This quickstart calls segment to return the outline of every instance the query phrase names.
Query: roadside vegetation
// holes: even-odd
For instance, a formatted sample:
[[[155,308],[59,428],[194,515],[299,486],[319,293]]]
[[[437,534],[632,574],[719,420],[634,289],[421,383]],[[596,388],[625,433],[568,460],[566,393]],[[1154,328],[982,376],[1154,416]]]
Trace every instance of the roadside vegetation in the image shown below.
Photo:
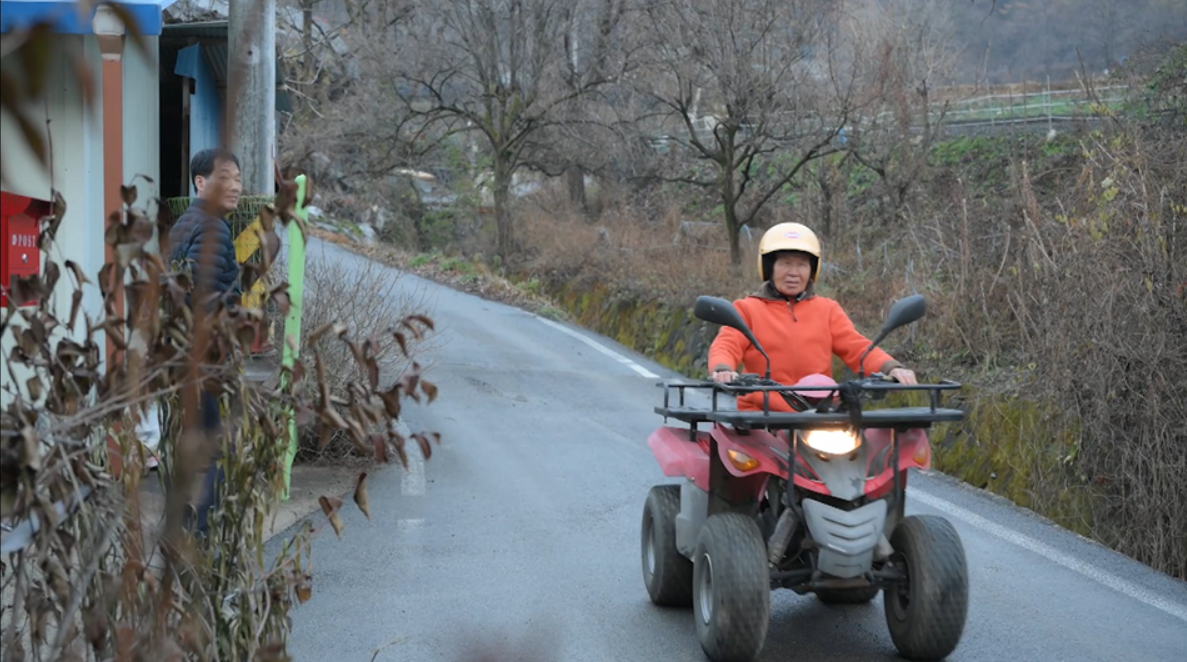
[[[187,293],[200,302],[206,292],[165,262],[168,230],[174,218],[164,201],[144,199],[135,180],[124,185],[120,210],[69,208],[59,194],[45,192],[55,203],[38,218],[41,275],[13,280],[3,317],[5,394],[0,443],[0,520],[4,525],[4,550],[0,562],[0,651],[4,660],[245,660],[275,662],[285,661],[290,608],[312,598],[311,523],[282,540],[275,554],[267,553],[264,532],[282,494],[288,423],[292,419],[328,438],[344,437],[382,463],[404,460],[406,444],[418,444],[428,458],[434,434],[399,435],[393,426],[406,398],[433,401],[437,389],[411,368],[382,383],[377,376],[384,360],[400,360],[394,349],[431,332],[432,320],[408,308],[376,325],[364,320],[330,320],[308,333],[301,358],[270,381],[252,380],[243,368],[253,342],[267,328],[267,310],[286,315],[290,304],[284,280],[272,279],[262,308],[186,306]],[[4,112],[23,128],[29,146],[47,165],[50,141],[33,118],[49,89],[48,51],[55,46],[49,24],[5,32]],[[152,507],[142,486],[145,455],[132,429],[153,400],[164,410],[165,507]],[[208,538],[198,541],[183,527],[184,512],[212,453],[224,454],[226,507],[213,511]],[[280,244],[277,234],[297,222],[297,186],[283,180],[272,204],[260,210],[264,260],[247,266],[247,285],[272,271]],[[107,217],[108,264],[91,274],[59,249],[56,239],[80,224]],[[219,398],[228,435],[210,436],[199,425],[199,393],[204,389]],[[341,533],[341,495],[322,495],[321,507],[334,532]],[[359,473],[353,495],[355,505],[369,517],[366,472]],[[90,76],[86,62],[78,61],[72,75]],[[329,360],[343,372],[326,374]],[[237,91],[227,91],[233,113]],[[128,48],[144,47],[130,36]]]

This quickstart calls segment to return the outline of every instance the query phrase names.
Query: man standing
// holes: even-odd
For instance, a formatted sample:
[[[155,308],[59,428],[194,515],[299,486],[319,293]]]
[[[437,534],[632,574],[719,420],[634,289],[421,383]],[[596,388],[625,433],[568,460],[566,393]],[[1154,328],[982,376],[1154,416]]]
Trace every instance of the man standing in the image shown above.
[[[240,269],[236,259],[234,240],[229,223],[224,217],[237,208],[242,189],[240,166],[237,157],[228,150],[216,148],[200,151],[191,159],[190,172],[197,195],[186,212],[182,214],[169,233],[170,261],[188,271],[193,281],[193,293],[201,300],[190,299],[190,306],[203,305],[208,312],[213,312],[218,304],[234,302],[240,294],[239,280]],[[218,492],[225,479],[224,471],[217,466],[217,451],[204,477],[202,495],[197,506],[195,532],[201,536],[207,535],[209,510],[218,505]],[[200,392],[201,425],[212,438],[222,431],[218,397],[203,388]]]

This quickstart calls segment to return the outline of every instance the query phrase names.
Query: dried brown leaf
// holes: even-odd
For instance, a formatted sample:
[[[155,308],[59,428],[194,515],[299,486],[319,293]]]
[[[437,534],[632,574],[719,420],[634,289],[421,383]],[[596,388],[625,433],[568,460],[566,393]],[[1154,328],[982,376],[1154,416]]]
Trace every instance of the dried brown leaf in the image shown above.
[[[279,312],[282,317],[286,317],[289,315],[291,308],[291,297],[286,293],[281,293],[273,296]]]
[[[53,291],[59,281],[61,273],[60,268],[56,262],[52,261],[47,261],[43,268],[42,287],[44,292],[47,294]]]
[[[66,268],[70,270],[76,287],[81,287],[92,282],[86,276],[84,271],[78,263],[72,260],[66,260],[65,263]]]
[[[357,343],[347,340],[346,342],[356,363],[359,368],[364,368],[366,364],[366,359],[361,349]]]
[[[416,322],[433,331],[435,328],[433,321],[427,316],[420,314],[407,315],[406,322]]]
[[[392,387],[389,391],[379,393],[378,396],[383,403],[387,415],[393,419],[398,418],[402,408],[402,404],[400,400],[400,388],[398,384]]]
[[[336,335],[340,335],[346,331],[345,327],[336,321],[323,324],[308,335],[306,340],[307,344],[312,345],[316,344],[321,338],[331,331]]]
[[[67,328],[72,331],[75,329],[78,314],[80,310],[84,294],[83,289],[76,289],[72,294],[72,298],[71,309]]]
[[[336,431],[335,427],[323,424],[320,427],[320,431],[318,443],[318,450],[324,450],[325,448],[333,438]]]
[[[26,468],[32,471],[38,471],[41,467],[41,458],[39,437],[35,429],[31,426],[26,425],[21,431],[21,436],[22,442],[20,459],[22,467]]]
[[[328,497],[324,495],[319,497],[319,503],[324,513],[330,522],[335,531],[336,535],[340,538],[343,524],[338,512],[343,500],[338,497]]]
[[[430,403],[434,401],[438,394],[438,387],[434,384],[426,380],[422,379],[420,383],[421,389],[426,395]]]
[[[360,472],[354,493],[354,499],[356,504],[366,517],[370,521],[370,514],[367,489],[366,486],[367,472]]]
[[[406,441],[403,435],[393,431],[391,434],[392,441],[398,457],[402,466],[406,469],[408,466],[408,459],[406,449]]]
[[[40,400],[43,394],[43,385],[41,379],[35,375],[26,380],[26,386],[30,399],[36,402]]]
[[[378,388],[380,376],[380,369],[378,363],[372,358],[367,358],[365,362],[368,379],[371,390],[374,390]]]
[[[295,586],[295,593],[300,604],[304,604],[310,600],[312,596],[312,588],[311,577],[307,574],[303,574]]]
[[[431,459],[432,449],[429,439],[422,433],[417,433],[412,436],[417,442],[422,453],[422,457],[426,460]]]
[[[381,434],[373,434],[371,438],[374,449],[374,456],[376,460],[384,464],[386,464],[389,460],[389,455],[386,440]]]
[[[264,230],[259,233],[261,248],[264,264],[271,266],[273,264],[281,249],[282,243],[279,236],[276,232],[274,227]]]
[[[120,186],[121,199],[125,205],[131,206],[137,201],[138,192],[135,185],[128,186],[124,185]]]
[[[93,605],[83,613],[84,629],[86,637],[92,648],[97,654],[101,653],[106,643],[109,630],[109,623],[106,612]]]

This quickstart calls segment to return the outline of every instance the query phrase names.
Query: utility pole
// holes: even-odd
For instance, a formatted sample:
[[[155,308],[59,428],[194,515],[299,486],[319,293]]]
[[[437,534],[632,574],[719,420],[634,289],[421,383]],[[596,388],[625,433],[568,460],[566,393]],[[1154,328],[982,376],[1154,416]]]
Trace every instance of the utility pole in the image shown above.
[[[275,96],[276,92],[276,0],[229,0],[228,15],[228,84],[226,126],[231,132],[229,140],[224,140],[240,159],[244,195],[273,195],[275,186],[273,163],[276,128]]]

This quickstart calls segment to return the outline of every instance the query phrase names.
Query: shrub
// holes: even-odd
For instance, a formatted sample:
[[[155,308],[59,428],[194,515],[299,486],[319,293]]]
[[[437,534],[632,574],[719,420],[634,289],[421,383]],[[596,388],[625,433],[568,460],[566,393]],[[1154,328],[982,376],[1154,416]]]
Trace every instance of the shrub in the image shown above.
[[[393,334],[407,316],[427,309],[423,290],[400,272],[370,260],[347,256],[341,259],[310,259],[306,265],[304,309],[302,319],[302,337],[309,340],[317,329],[333,327],[343,333],[328,333],[317,339],[307,342],[302,351],[317,350],[324,361],[324,381],[331,395],[348,403],[350,385],[368,378],[366,370],[354,360],[354,350],[366,346],[378,369],[379,389],[387,389],[411,372],[415,355],[428,349],[429,338],[414,333],[403,335],[403,347]],[[306,461],[364,459],[374,455],[373,449],[356,443],[345,430],[327,430],[320,422],[301,426],[298,460]],[[339,403],[336,408],[343,412],[348,405]],[[372,425],[368,432],[383,432]]]

